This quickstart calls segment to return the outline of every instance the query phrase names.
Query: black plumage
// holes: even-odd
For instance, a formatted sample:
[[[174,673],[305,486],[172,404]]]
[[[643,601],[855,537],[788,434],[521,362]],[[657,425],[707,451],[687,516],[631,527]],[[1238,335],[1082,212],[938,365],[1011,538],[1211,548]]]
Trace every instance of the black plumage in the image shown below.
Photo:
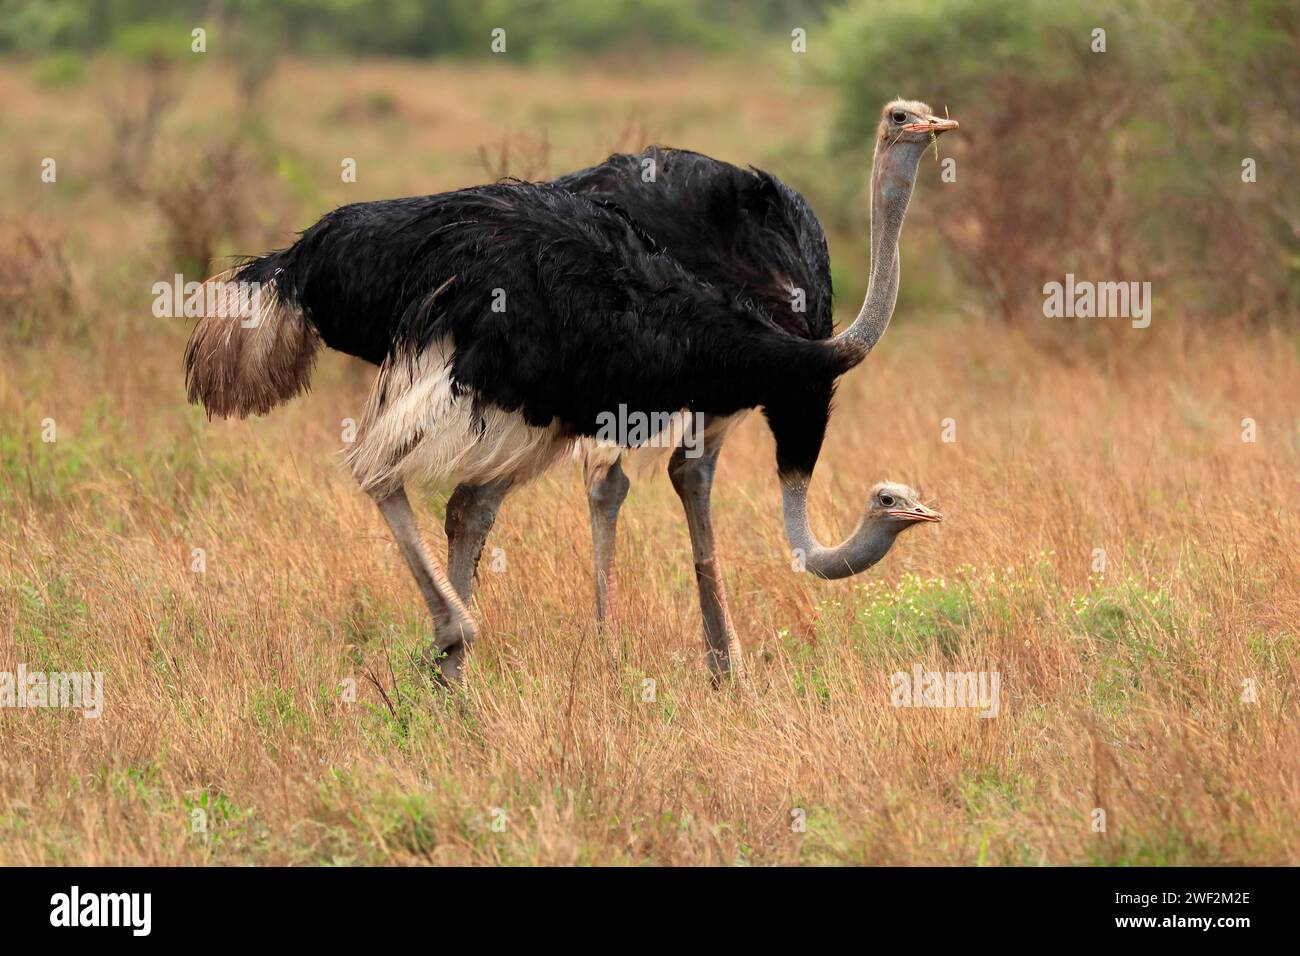
[[[767,313],[778,326],[804,339],[828,339],[833,326],[830,266],[824,230],[802,196],[771,174],[755,169],[743,169],[692,151],[653,146],[638,154],[615,154],[599,165],[554,179],[557,186],[619,207],[661,247],[703,280]],[[795,290],[802,290],[803,300],[796,303]],[[650,171],[654,181],[645,181]]]
[[[594,435],[599,414],[626,404],[628,411],[667,412],[682,408],[722,415],[762,405],[776,434],[781,467],[810,471],[820,446],[835,378],[847,368],[846,359],[824,340],[831,332],[829,275],[824,236],[803,200],[769,174],[744,171],[694,153],[656,149],[657,183],[642,183],[640,156],[620,156],[550,184],[500,183],[431,196],[353,204],[332,211],[307,230],[293,246],[246,263],[234,279],[275,283],[280,300],[303,311],[328,346],[378,364],[391,353],[416,354],[441,336],[452,337],[454,380],[481,401],[522,413],[528,424],[545,425],[557,419],[567,434]],[[802,313],[791,308],[793,288],[804,289],[808,308]]]

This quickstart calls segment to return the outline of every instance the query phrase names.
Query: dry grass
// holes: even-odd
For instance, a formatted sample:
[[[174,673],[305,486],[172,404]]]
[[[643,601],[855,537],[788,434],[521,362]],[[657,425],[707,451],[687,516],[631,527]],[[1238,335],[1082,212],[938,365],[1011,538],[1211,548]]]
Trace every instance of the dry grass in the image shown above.
[[[96,721],[61,712],[0,710],[0,863],[241,863],[1293,863],[1300,862],[1296,622],[1300,617],[1300,433],[1296,342],[1185,334],[1168,312],[1106,359],[1067,364],[1009,334],[966,322],[925,321],[905,304],[877,354],[845,383],[814,488],[813,521],[827,538],[849,530],[871,482],[887,476],[921,485],[950,520],[908,533],[881,566],[854,582],[822,583],[791,572],[780,530],[771,441],[757,415],[740,427],[723,455],[716,502],[721,554],[752,676],[749,693],[708,687],[685,525],[663,478],[638,480],[623,515],[620,625],[603,641],[593,629],[585,498],[568,465],[508,501],[488,547],[503,548],[506,570],[483,573],[477,597],[484,630],[464,687],[449,695],[431,689],[411,658],[429,637],[418,597],[374,510],[337,469],[341,421],[360,410],[368,373],[335,354],[321,362],[312,394],[260,421],[210,424],[184,403],[180,367],[186,324],[149,315],[150,283],[169,274],[159,221],[88,174],[99,129],[73,93],[38,92],[20,67],[2,69],[9,126],[33,123],[15,156],[68,150],[66,193],[18,197],[63,227],[82,302],[68,315],[0,334],[0,669],[99,670],[106,674],[106,713]],[[545,118],[555,168],[595,159],[613,144],[589,142],[642,109],[657,138],[760,162],[813,135],[825,102],[754,86],[754,71],[678,70],[649,86],[639,77],[365,65],[356,77],[293,63],[271,83],[267,98],[309,102],[275,136],[326,168],[309,174],[303,214],[358,196],[337,183],[335,155],[357,155],[365,196],[439,188],[480,179],[478,146]],[[899,710],[890,705],[889,674],[919,664],[935,670],[998,670],[1002,713],[986,721],[965,710]],[[396,90],[392,116],[347,145],[336,111],[370,87]],[[173,144],[221,114],[221,96],[188,97],[161,135]],[[416,501],[437,550],[444,488]],[[1241,418],[1258,421],[1259,442],[1241,442]],[[1107,809],[1107,832],[1091,832],[1092,808]],[[209,833],[192,832],[193,808],[208,812]],[[940,441],[942,419],[956,420],[957,442]],[[206,573],[190,571],[194,547],[206,549]],[[41,443],[44,418],[57,422],[58,442]],[[1106,549],[1106,572],[1092,574],[1093,549]],[[1244,679],[1256,681],[1258,703],[1241,701]],[[807,832],[791,832],[794,808],[806,811]],[[940,202],[934,184],[922,184],[917,202]],[[836,239],[841,264],[857,254]]]

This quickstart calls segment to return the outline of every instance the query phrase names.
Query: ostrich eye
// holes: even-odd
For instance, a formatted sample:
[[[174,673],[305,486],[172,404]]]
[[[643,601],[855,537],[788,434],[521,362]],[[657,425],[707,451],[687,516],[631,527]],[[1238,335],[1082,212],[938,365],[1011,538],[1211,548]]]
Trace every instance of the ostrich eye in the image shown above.
[[[905,122],[907,118],[907,114],[900,110],[892,113],[892,118],[895,122],[900,124]]]
[[[891,507],[895,505],[895,500],[893,496],[886,494],[882,494],[879,499],[881,504],[885,507]]]

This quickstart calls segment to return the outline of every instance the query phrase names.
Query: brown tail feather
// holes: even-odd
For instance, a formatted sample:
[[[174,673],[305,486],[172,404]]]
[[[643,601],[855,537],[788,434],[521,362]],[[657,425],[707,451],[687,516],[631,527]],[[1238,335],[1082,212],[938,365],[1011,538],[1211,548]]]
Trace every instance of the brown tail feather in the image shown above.
[[[320,343],[319,334],[301,310],[280,300],[273,284],[263,287],[253,315],[242,319],[237,308],[218,310],[226,314],[201,318],[188,340],[185,356],[187,393],[190,403],[202,403],[210,417],[260,415],[308,389],[316,351]],[[225,276],[217,276],[211,282],[221,281]]]

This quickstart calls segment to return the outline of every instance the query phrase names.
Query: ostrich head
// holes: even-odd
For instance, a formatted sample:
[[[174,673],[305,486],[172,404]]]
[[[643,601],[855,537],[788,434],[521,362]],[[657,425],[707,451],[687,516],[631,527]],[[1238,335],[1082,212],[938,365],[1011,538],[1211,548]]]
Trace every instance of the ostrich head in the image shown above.
[[[935,116],[929,106],[921,102],[898,99],[884,105],[877,134],[877,147],[889,148],[898,144],[918,144],[924,147],[931,142],[931,135],[937,135],[958,128],[957,121]]]
[[[871,491],[866,519],[896,534],[921,522],[938,522],[942,520],[942,514],[921,503],[919,492],[905,485],[889,482],[881,482],[874,486]]]
[[[920,159],[936,136],[959,127],[955,120],[934,116],[929,106],[920,102],[899,99],[884,105],[878,129],[872,179],[873,203],[873,228],[878,210],[883,215],[896,215],[900,223],[911,195]]]

